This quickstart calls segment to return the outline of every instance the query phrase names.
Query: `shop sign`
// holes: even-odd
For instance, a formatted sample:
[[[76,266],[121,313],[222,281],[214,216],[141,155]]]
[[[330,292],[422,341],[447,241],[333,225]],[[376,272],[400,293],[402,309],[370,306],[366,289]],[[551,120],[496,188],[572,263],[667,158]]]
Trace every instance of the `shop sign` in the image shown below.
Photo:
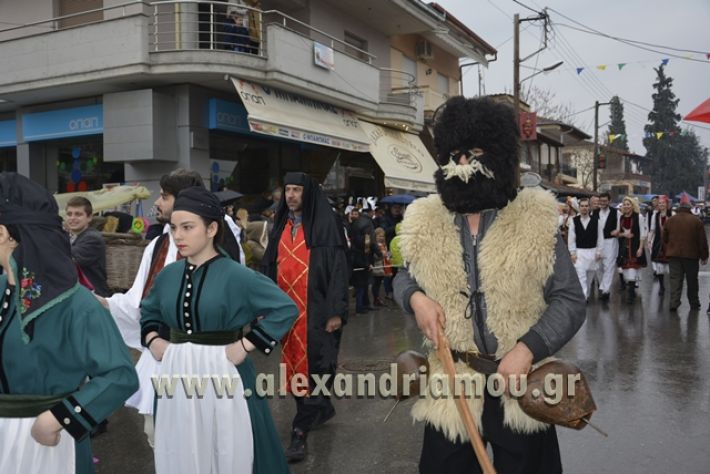
[[[6,120],[0,121],[0,147],[12,147],[16,146],[16,120]]]
[[[25,114],[22,116],[23,138],[27,142],[78,136],[103,134],[103,108],[101,104]]]
[[[240,103],[213,98],[209,100],[209,113],[208,128],[212,130],[219,130],[242,133],[246,132],[250,132],[247,116],[246,108]]]

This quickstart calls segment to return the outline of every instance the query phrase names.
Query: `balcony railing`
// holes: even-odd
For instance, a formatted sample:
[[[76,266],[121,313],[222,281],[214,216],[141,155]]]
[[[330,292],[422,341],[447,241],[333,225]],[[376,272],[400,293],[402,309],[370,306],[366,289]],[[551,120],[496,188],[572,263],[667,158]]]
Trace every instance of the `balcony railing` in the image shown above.
[[[194,0],[172,0],[170,1],[152,2],[152,36],[150,46],[150,51],[170,51],[203,50],[239,52],[261,56],[267,56],[266,29],[268,25],[275,24],[328,47],[333,50],[370,64],[374,61],[375,56],[308,24],[277,10],[264,11],[244,5],[231,4],[218,1]]]
[[[380,100],[382,103],[414,106],[416,102],[416,96],[419,92],[416,83],[416,77],[410,73],[389,68],[380,68]]]

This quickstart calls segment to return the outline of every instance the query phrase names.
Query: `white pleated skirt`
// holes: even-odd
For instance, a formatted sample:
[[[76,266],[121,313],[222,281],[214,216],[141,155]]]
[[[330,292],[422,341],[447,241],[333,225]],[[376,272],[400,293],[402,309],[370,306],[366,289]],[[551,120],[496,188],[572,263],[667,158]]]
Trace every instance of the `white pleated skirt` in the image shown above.
[[[141,415],[153,415],[154,393],[154,389],[152,383],[152,377],[159,374],[161,362],[156,361],[148,349],[143,349],[140,357],[135,367],[139,381],[139,388],[125,403],[126,406],[136,408]]]
[[[250,417],[242,383],[236,368],[226,357],[224,346],[211,346],[188,343],[168,345],[159,369],[161,376],[173,378],[176,382],[173,386],[172,397],[168,397],[166,392],[158,393],[157,410],[155,417],[155,462],[157,474],[195,473],[224,474],[252,474],[254,446]],[[183,380],[207,380],[201,394],[193,393],[191,398],[187,396]],[[229,379],[232,387],[219,396],[212,380],[213,375],[222,381]]]
[[[75,474],[75,447],[74,440],[65,430],[61,431],[59,445],[50,447],[41,445],[31,437],[31,430],[36,418],[0,418],[0,474],[26,474],[31,473],[54,474]]]

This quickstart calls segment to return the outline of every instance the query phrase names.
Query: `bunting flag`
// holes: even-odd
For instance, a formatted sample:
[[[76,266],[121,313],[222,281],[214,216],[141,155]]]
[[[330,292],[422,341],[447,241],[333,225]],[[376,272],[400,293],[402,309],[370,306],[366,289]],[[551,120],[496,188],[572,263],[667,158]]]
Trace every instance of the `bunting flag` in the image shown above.
[[[605,68],[608,67],[604,64],[600,65],[597,65],[596,68],[603,71],[607,69]]]
[[[663,137],[664,133],[665,132],[656,132],[656,134],[655,134],[657,139],[661,139]]]
[[[578,75],[581,74],[581,73],[584,69],[584,67],[577,67],[576,70]]]
[[[662,60],[661,62],[663,66],[667,65],[669,63],[669,59],[667,58],[663,59]]]
[[[622,70],[624,66],[626,66],[627,63],[618,63],[617,66],[618,66],[618,70]]]
[[[620,139],[624,137],[626,135],[624,134],[609,134],[609,142],[612,143],[617,139]]]

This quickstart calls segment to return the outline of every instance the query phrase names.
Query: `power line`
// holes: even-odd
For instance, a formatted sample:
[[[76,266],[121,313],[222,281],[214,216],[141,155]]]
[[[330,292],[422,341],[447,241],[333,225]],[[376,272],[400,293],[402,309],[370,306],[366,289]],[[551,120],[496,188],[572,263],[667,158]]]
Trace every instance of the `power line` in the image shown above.
[[[601,33],[597,33],[562,23],[555,23],[559,26],[585,33],[610,39],[623,43],[636,48],[674,58],[703,63],[710,64],[710,61],[692,58],[687,57],[664,51],[661,51],[636,44],[632,42],[617,38]],[[704,52],[699,54],[705,54]]]
[[[542,13],[524,4],[517,0],[513,0],[513,2],[539,15]]]
[[[571,27],[570,25],[563,25],[571,28],[588,33],[606,37],[610,39],[626,43],[631,43],[638,44],[676,51],[703,54],[707,54],[707,51],[701,51],[682,48],[678,48],[667,46],[619,37],[607,34],[583,24],[575,20],[552,8],[548,8],[549,10],[554,12],[566,19],[585,29]]]

